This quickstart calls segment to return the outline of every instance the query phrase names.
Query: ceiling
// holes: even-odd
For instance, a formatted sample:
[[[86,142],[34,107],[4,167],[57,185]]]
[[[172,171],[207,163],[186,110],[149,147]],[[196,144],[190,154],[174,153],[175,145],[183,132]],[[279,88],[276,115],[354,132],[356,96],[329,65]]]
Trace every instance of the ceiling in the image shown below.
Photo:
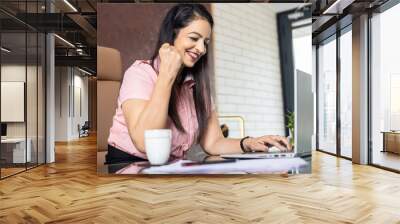
[[[310,3],[283,3],[285,4],[279,3],[270,3],[269,5],[271,9],[275,11],[277,13],[287,11],[301,7]]]
[[[16,62],[24,60],[25,56],[28,58],[33,58],[37,50],[37,42],[30,39],[36,38],[37,33],[49,32],[53,32],[59,36],[55,38],[55,43],[56,65],[80,66],[94,72],[96,71],[96,22],[96,7],[97,1],[93,0],[71,0],[67,1],[61,0],[48,0],[46,9],[46,1],[30,1],[0,0],[0,18],[2,34],[1,40],[2,46],[13,50],[6,54],[2,51],[2,59],[7,61]],[[25,31],[32,32],[35,34],[28,34],[25,39]],[[63,39],[72,44],[67,44]]]
[[[97,3],[107,3],[164,2],[166,1],[134,0],[47,0],[47,6],[45,0],[32,1],[10,0],[0,0],[0,20],[2,28],[2,44],[13,50],[15,58],[21,57],[27,53],[29,59],[31,53],[34,54],[37,46],[33,43],[29,44],[25,51],[25,40],[24,36],[25,30],[56,33],[55,43],[56,65],[81,66],[86,68],[92,71],[96,71],[97,27]],[[251,2],[266,2],[271,3],[271,7],[276,13],[281,12],[296,8],[311,0],[270,0],[262,1],[256,0]],[[238,0],[238,2],[247,2],[242,0]],[[286,4],[274,4],[278,2]],[[66,43],[63,39],[68,41],[70,43]],[[11,54],[7,56],[11,59]]]
[[[313,33],[313,44],[317,44],[323,40],[331,36],[339,30],[340,30],[352,23],[352,19],[364,13],[373,12],[378,8],[388,2],[390,0],[315,0],[313,7],[312,31]]]

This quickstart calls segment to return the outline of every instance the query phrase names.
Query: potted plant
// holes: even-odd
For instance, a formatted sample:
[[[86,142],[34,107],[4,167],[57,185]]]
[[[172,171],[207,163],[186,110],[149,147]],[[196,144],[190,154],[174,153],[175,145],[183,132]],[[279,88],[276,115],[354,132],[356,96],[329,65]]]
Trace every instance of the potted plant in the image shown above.
[[[294,124],[295,126],[294,121],[294,112],[292,112],[288,111],[286,115],[287,119],[287,128],[289,128],[290,136],[290,144],[293,145],[294,145]]]

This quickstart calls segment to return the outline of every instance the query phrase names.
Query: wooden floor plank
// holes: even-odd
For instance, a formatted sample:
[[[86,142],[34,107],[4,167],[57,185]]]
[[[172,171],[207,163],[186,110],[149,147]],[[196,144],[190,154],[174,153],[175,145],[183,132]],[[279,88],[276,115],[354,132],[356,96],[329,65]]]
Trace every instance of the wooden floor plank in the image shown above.
[[[96,172],[96,137],[92,136],[71,142],[56,144],[56,163],[42,166],[0,181],[0,223],[308,223],[400,223],[400,175],[369,166],[354,165],[349,161],[318,152],[313,152],[312,174],[290,176],[274,175],[189,176],[98,176]]]

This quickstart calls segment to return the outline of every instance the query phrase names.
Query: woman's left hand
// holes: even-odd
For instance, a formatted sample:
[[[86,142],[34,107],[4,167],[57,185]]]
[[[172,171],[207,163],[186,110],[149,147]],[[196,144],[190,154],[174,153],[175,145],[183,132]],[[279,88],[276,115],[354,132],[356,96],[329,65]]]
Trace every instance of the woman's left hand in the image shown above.
[[[254,138],[248,138],[243,141],[243,144],[245,148],[249,151],[263,151],[268,152],[269,149],[274,146],[280,150],[281,151],[287,151],[287,150],[291,151],[292,147],[287,138],[282,136],[274,135],[265,135],[267,136],[263,136]]]

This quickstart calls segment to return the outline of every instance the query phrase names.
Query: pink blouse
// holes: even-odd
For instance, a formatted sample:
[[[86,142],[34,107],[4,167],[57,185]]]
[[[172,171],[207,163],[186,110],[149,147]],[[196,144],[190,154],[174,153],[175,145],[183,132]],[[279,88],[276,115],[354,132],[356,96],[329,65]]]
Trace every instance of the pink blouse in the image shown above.
[[[158,76],[156,72],[152,67],[150,61],[138,60],[137,59],[125,73],[118,97],[116,113],[113,118],[113,122],[108,140],[109,144],[127,153],[143,158],[147,158],[145,154],[139,151],[135,146],[132,141],[128,131],[127,124],[124,117],[121,105],[128,99],[135,99],[150,100]],[[193,96],[192,89],[195,84],[193,77],[187,77],[183,84],[177,107],[181,123],[187,133],[181,133],[175,126],[169,117],[167,123],[169,129],[172,131],[172,155],[178,158],[182,158],[187,150],[195,143],[198,133],[198,125]],[[158,65],[156,64],[156,69]]]

